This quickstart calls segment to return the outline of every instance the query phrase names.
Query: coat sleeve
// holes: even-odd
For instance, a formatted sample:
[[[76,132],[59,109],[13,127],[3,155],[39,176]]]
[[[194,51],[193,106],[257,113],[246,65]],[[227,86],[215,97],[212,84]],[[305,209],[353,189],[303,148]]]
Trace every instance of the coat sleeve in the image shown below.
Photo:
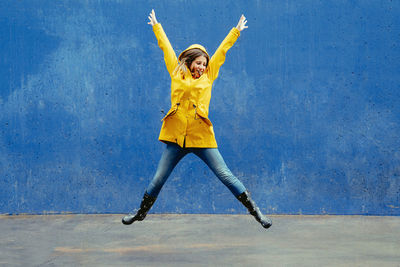
[[[153,25],[153,30],[156,37],[157,38],[159,47],[161,48],[164,54],[164,58],[168,72],[169,72],[171,76],[173,72],[177,66],[177,58],[175,53],[160,23]]]
[[[213,80],[215,80],[218,76],[219,70],[225,61],[227,51],[231,48],[236,41],[240,35],[240,31],[234,27],[229,33],[220,45],[214,54],[211,58],[209,64],[209,77]]]

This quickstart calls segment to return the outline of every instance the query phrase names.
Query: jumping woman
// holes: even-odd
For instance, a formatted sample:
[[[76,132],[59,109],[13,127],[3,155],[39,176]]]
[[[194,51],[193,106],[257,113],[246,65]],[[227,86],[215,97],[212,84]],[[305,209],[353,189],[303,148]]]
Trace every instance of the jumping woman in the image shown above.
[[[263,215],[240,180],[232,174],[219,152],[215,138],[212,124],[208,117],[209,105],[211,97],[212,84],[218,76],[219,70],[225,60],[226,53],[233,45],[239,36],[241,31],[248,28],[246,18],[242,15],[236,27],[232,29],[211,58],[204,47],[198,44],[191,45],[177,57],[161,25],[157,20],[153,9],[148,18],[158,41],[158,45],[163,50],[166,66],[171,78],[171,108],[163,119],[159,140],[165,143],[166,147],[159,162],[156,172],[143,197],[139,210],[134,214],[123,217],[122,223],[128,225],[144,219],[154,203],[161,189],[176,165],[186,154],[193,153],[205,162],[212,171],[221,181],[248,210],[264,228],[268,228],[272,225],[272,221]]]

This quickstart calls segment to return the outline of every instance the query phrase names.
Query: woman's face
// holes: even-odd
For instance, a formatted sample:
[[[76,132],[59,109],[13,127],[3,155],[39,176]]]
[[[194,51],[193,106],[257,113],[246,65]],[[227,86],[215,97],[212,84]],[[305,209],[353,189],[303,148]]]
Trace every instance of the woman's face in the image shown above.
[[[206,57],[202,56],[199,56],[191,63],[190,70],[194,79],[196,79],[200,77],[204,72],[206,69],[207,64],[207,60]]]

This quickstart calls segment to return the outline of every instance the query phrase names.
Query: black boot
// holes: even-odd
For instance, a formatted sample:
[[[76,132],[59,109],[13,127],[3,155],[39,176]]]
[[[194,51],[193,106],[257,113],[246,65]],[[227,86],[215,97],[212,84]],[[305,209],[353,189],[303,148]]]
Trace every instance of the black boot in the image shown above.
[[[251,215],[254,216],[257,221],[265,228],[269,228],[272,224],[272,220],[263,215],[255,203],[250,197],[249,191],[245,191],[236,198],[248,209],[248,210]]]
[[[132,224],[135,221],[142,221],[146,216],[148,212],[149,211],[156,200],[156,197],[153,197],[147,194],[147,192],[145,192],[141,203],[140,208],[135,215],[132,215],[130,214],[124,217],[123,216],[122,222],[123,224],[128,225]]]

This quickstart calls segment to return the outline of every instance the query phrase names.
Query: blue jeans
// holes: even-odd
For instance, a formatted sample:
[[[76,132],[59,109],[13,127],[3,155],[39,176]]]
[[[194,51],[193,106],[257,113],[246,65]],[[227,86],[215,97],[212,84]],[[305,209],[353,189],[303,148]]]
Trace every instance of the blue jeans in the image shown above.
[[[208,166],[220,180],[236,197],[243,193],[246,189],[237,177],[234,176],[227,166],[217,148],[182,148],[174,143],[167,143],[166,149],[164,151],[161,158],[156,172],[152,180],[147,189],[147,192],[150,196],[157,197],[164,184],[179,161],[186,155],[190,153],[193,153],[205,162]]]

